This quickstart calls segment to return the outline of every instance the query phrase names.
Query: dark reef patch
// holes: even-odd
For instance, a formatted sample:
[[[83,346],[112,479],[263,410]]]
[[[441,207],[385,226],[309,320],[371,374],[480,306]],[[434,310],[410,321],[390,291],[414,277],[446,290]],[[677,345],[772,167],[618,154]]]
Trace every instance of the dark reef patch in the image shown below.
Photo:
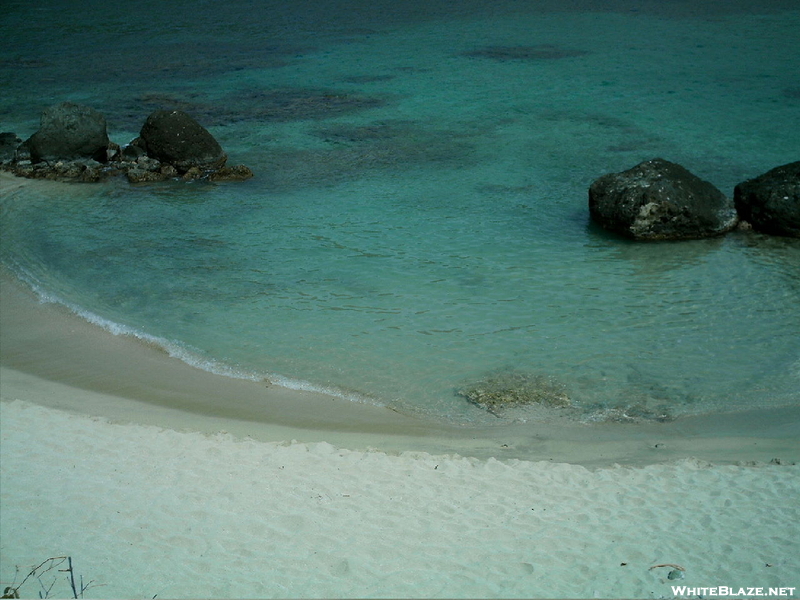
[[[346,83],[355,84],[365,84],[382,82],[391,80],[395,78],[395,75],[388,75],[363,75],[346,77],[342,81]]]
[[[197,92],[182,93],[153,91],[141,94],[119,107],[113,107],[117,126],[129,127],[141,122],[142,116],[159,109],[168,110],[181,110],[189,113],[210,127],[250,121],[269,122],[283,122],[309,120],[324,120],[386,105],[390,99],[345,91],[311,88],[288,88],[272,90],[249,90],[233,92],[219,99],[212,100]]]
[[[528,61],[555,60],[586,55],[588,51],[566,48],[551,44],[541,44],[529,46],[486,46],[462,53],[461,55],[472,58],[485,58],[501,62],[514,61]]]
[[[245,106],[251,109],[245,118],[254,118],[267,121],[287,121],[325,119],[353,113],[367,109],[381,107],[387,103],[386,99],[341,91],[320,89],[296,88],[274,90],[256,90],[236,95]]]
[[[428,128],[416,122],[399,120],[375,122],[363,125],[336,125],[311,129],[310,134],[320,139],[322,147],[308,148],[271,148],[258,157],[266,176],[275,189],[283,189],[333,184],[362,176],[365,171],[398,169],[433,166],[440,168],[459,168],[472,165],[477,161],[478,143],[474,136],[446,130]]]
[[[145,65],[151,74],[155,71],[163,75],[172,75],[188,78],[195,78],[247,69],[267,69],[284,67],[312,49],[288,45],[250,44],[239,44],[218,40],[212,45],[198,41],[184,41],[160,46],[158,54],[153,54],[151,61],[130,61],[120,65],[112,56],[108,58],[105,67],[111,69],[115,67],[127,69],[130,76],[137,78],[146,77]]]
[[[561,110],[544,111],[541,116],[549,121],[562,123],[566,126],[575,129],[577,135],[582,128],[594,129],[599,128],[604,130],[605,139],[609,142],[605,147],[605,151],[615,153],[636,152],[640,153],[654,151],[664,146],[664,141],[657,135],[640,127],[635,123],[609,114],[586,112],[577,112]]]
[[[328,142],[339,143],[352,143],[375,142],[415,137],[422,135],[427,136],[429,132],[416,128],[412,121],[401,121],[386,121],[376,122],[365,125],[353,125],[339,124],[317,129],[314,134]]]

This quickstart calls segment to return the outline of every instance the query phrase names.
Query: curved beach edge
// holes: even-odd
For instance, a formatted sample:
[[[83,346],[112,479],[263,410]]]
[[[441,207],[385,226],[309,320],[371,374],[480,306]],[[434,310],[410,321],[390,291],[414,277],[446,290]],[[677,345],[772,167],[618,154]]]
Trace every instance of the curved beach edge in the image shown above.
[[[163,350],[131,336],[114,335],[86,321],[57,304],[43,303],[4,267],[0,271],[0,397],[4,400],[19,400],[121,422],[155,425],[172,429],[214,433],[222,431],[263,441],[325,442],[348,449],[376,449],[392,453],[412,451],[483,458],[541,460],[600,466],[614,463],[639,465],[688,457],[723,463],[743,462],[800,461],[800,407],[686,418],[670,423],[635,424],[558,422],[513,424],[490,427],[460,427],[425,421],[386,409],[314,392],[294,390],[262,382],[235,379],[201,370],[167,355]]]

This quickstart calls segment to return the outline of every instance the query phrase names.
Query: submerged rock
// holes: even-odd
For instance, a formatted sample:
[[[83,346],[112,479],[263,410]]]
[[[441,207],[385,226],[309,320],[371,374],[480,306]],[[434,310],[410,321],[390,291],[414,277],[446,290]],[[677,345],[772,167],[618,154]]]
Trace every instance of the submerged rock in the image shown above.
[[[740,217],[751,225],[754,230],[764,233],[783,236],[800,237],[800,161],[777,167],[753,179],[738,184],[734,190],[734,202]]]
[[[659,158],[642,163],[624,172],[604,175],[591,184],[589,191],[589,208],[592,219],[605,228],[636,240],[669,240],[696,239],[723,234],[733,229],[739,221],[732,201],[710,183],[700,179],[681,166]]]
[[[508,408],[533,404],[538,404],[553,407],[571,407],[571,402],[563,385],[552,377],[510,370],[500,372],[490,375],[483,379],[457,390],[457,394],[467,399],[471,403],[484,409],[496,416],[500,416]]]

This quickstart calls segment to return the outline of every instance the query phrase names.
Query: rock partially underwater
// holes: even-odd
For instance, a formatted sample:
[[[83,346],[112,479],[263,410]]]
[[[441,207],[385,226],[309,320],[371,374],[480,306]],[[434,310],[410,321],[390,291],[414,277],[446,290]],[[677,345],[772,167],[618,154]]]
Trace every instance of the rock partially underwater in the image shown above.
[[[105,117],[88,107],[66,102],[43,111],[40,129],[27,140],[20,143],[14,133],[0,133],[0,168],[22,177],[85,182],[96,182],[118,175],[125,175],[132,183],[161,181],[172,178],[180,178],[185,180],[206,179],[213,181],[239,181],[253,177],[252,171],[243,165],[229,167],[225,165],[227,156],[215,138],[189,115],[181,111],[156,111],[150,115],[142,128],[140,136],[123,148],[108,140]]]
[[[46,109],[42,112],[39,130],[23,143],[33,163],[91,159],[101,163],[107,161],[109,157],[110,142],[108,137],[106,120],[104,116],[93,108],[69,102],[65,102]]]
[[[469,402],[481,408],[498,417],[502,417],[507,409],[529,405],[541,405],[549,407],[568,407],[572,405],[565,386],[552,377],[513,370],[507,370],[494,373],[478,381],[456,390],[456,394],[463,397]]]
[[[606,229],[637,240],[675,240],[696,239],[720,235],[734,229],[739,221],[732,201],[710,183],[697,177],[680,165],[657,158],[642,163],[626,171],[604,175],[591,184],[589,191],[589,209],[592,219]]]
[[[800,161],[777,167],[753,179],[738,184],[734,190],[734,200],[736,208],[741,218],[752,225],[753,229],[762,233],[792,237],[800,237]]]
[[[227,156],[215,138],[186,112],[179,110],[157,110],[149,115],[141,129],[140,136],[131,142],[131,146],[139,146],[151,158],[173,166],[184,173],[195,167],[211,171],[221,168],[226,164]]]

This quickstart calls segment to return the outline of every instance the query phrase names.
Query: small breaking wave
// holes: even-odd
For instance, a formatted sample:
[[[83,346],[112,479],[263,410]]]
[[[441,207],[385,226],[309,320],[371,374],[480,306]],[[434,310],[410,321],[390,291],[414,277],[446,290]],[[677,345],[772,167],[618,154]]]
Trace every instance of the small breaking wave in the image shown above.
[[[266,381],[272,384],[289,389],[323,394],[354,402],[383,407],[387,405],[376,398],[354,391],[344,391],[331,386],[323,386],[306,381],[272,373],[264,374],[241,368],[237,368],[220,361],[202,356],[203,351],[181,342],[150,334],[137,328],[116,322],[101,316],[46,289],[35,277],[22,267],[7,265],[17,278],[31,289],[42,304],[54,304],[62,306],[80,318],[116,336],[128,336],[166,353],[170,357],[177,359],[192,367],[217,375],[234,379],[262,382]]]

